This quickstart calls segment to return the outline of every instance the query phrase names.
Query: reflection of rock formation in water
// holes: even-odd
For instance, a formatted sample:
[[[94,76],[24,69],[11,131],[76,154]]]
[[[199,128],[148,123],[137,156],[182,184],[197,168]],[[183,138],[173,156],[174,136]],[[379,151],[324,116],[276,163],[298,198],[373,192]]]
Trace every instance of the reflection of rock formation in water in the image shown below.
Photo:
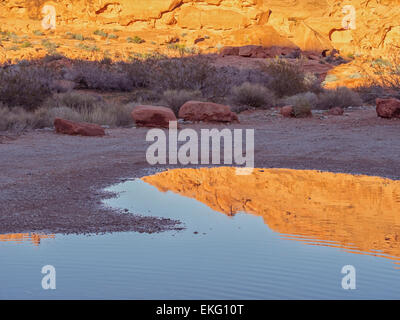
[[[400,182],[382,178],[323,172],[282,169],[256,169],[250,176],[237,176],[234,168],[204,168],[200,169],[175,169],[142,179],[164,192],[169,190],[205,203],[211,208],[229,215],[242,211],[261,216],[270,228],[292,239],[301,240],[313,239],[312,244],[339,246],[349,250],[353,249],[371,253],[379,249],[382,254],[400,258]],[[337,242],[330,244],[323,241]]]
[[[41,239],[46,239],[50,238],[54,240],[55,236],[54,234],[45,235],[45,234],[25,233],[16,233],[12,234],[0,234],[0,242],[13,241],[32,241],[33,244],[37,246],[41,243]]]

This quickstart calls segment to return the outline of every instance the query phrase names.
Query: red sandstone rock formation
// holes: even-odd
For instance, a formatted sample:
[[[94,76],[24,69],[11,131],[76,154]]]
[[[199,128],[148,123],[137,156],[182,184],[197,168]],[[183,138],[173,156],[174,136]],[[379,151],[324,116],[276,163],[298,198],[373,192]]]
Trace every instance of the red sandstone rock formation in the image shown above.
[[[8,0],[0,3],[2,28],[16,31],[40,29],[41,7],[45,4],[53,4],[57,11],[57,26],[75,26],[84,31],[91,28],[121,28],[125,30],[160,30],[167,30],[178,35],[184,32],[189,34],[193,33],[193,40],[199,37],[198,31],[212,37],[202,42],[206,45],[220,43],[224,45],[260,45],[295,46],[305,50],[319,50],[333,47],[368,52],[386,50],[393,44],[398,44],[400,37],[400,0],[373,1],[350,1],[355,10],[356,26],[353,30],[344,28],[342,22],[347,16],[341,10],[350,2],[339,0],[309,1],[303,0],[206,0],[202,1],[188,0],[117,0],[112,2],[104,0],[61,0],[47,1],[43,0],[31,1]]]
[[[137,126],[150,127],[160,127],[169,128],[169,121],[177,121],[176,116],[170,108],[158,106],[152,106],[144,105],[142,106],[136,106],[132,112],[132,117],[135,122]]]
[[[187,121],[194,121],[217,122],[239,122],[237,115],[233,112],[229,106],[209,102],[189,101],[180,107],[179,113],[179,117]]]
[[[400,118],[400,100],[394,98],[388,99],[378,99],[380,98],[376,99],[376,108],[377,114],[379,117],[386,118]]]
[[[97,124],[83,123],[78,123],[63,119],[57,118],[54,121],[55,132],[59,133],[71,135],[94,136],[104,136],[105,132],[103,128]]]

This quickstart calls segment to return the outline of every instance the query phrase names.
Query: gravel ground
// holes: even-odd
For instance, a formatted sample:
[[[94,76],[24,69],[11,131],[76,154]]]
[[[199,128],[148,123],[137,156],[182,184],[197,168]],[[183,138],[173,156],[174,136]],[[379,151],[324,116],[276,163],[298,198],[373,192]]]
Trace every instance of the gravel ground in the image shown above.
[[[118,231],[159,232],[167,230],[178,230],[183,227],[179,222],[114,211],[102,205],[102,199],[113,196],[101,190],[106,187],[124,180],[145,175],[166,168],[166,166],[151,167],[146,161],[145,153],[149,143],[145,141],[147,129],[142,128],[107,129],[107,135],[101,138],[58,135],[49,130],[28,131],[20,135],[4,134],[0,136],[0,233],[31,232],[66,233],[97,233]],[[325,170],[329,171],[382,176],[400,180],[400,119],[393,120],[379,119],[372,108],[350,110],[343,116],[323,116],[319,114],[311,119],[284,119],[274,111],[245,112],[240,115],[241,124],[232,125],[186,124],[181,127],[197,128],[255,128],[255,157],[256,167],[271,167]]]

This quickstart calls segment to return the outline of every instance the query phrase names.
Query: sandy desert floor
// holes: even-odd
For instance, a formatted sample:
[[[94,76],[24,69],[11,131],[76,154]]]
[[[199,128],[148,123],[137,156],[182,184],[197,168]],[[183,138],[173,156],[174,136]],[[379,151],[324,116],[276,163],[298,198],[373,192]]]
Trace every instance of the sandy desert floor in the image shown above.
[[[107,130],[107,135],[101,138],[60,135],[49,129],[31,131],[18,135],[12,134],[0,135],[0,233],[26,232],[75,233],[95,233],[119,231],[157,232],[170,229],[179,229],[183,227],[179,222],[112,211],[102,205],[102,199],[113,196],[102,191],[107,186],[129,179],[143,176],[168,167],[164,166],[151,167],[146,161],[145,154],[150,143],[145,140],[147,128],[122,128]],[[309,119],[293,119],[283,118],[275,110],[246,112],[240,114],[241,123],[233,125],[185,124],[181,128],[189,127],[198,130],[202,128],[255,128],[255,167],[312,169],[381,176],[400,180],[400,119],[390,120],[378,118],[373,107],[366,107],[346,111],[345,116],[327,116],[317,115]]]

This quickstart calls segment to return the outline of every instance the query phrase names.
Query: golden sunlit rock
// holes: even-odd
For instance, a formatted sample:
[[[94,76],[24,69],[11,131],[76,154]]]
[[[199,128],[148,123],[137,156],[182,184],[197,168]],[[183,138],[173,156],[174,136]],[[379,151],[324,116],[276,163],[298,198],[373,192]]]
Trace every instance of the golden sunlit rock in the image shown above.
[[[25,233],[15,233],[11,234],[0,234],[0,242],[17,241],[17,242],[26,241],[31,241],[34,245],[38,246],[40,243],[42,238],[43,239],[54,239],[56,235],[52,234],[46,235],[45,234]]]
[[[228,215],[243,212],[263,217],[265,223],[273,230],[290,239],[310,242],[314,244],[342,247],[350,251],[354,250],[372,254],[400,258],[400,182],[383,178],[324,172],[283,169],[255,169],[252,174],[245,176],[235,174],[235,168],[223,168],[177,169],[142,178],[142,180],[156,187],[163,192],[169,191],[198,200],[213,209]]]
[[[103,0],[73,1],[69,0],[37,1],[30,0],[24,1],[9,0],[1,2],[0,7],[2,29],[17,33],[31,33],[36,30],[41,30],[44,16],[42,10],[45,5],[53,6],[56,11],[56,35],[62,35],[68,32],[78,32],[88,36],[98,29],[105,29],[111,32],[115,30],[125,33],[139,32],[138,36],[150,38],[148,42],[165,40],[168,36],[175,35],[181,38],[183,42],[192,45],[194,40],[201,35],[207,37],[201,45],[206,49],[217,44],[223,45],[232,44],[238,45],[253,44],[257,45],[268,43],[274,38],[277,42],[273,45],[284,45],[293,44],[304,50],[322,50],[333,46],[354,53],[380,53],[399,41],[399,29],[397,21],[400,16],[400,0],[376,1],[352,1],[350,5],[354,8],[354,22],[350,23],[349,12],[343,10],[350,2],[333,0],[317,1],[293,0],[253,0],[249,1],[219,0],[196,1],[192,0],[122,0],[111,2]],[[40,54],[32,50],[25,49],[25,57]],[[116,45],[122,52],[125,46],[120,43]],[[346,29],[342,27],[349,24],[353,27]],[[115,48],[110,44],[110,50]]]

